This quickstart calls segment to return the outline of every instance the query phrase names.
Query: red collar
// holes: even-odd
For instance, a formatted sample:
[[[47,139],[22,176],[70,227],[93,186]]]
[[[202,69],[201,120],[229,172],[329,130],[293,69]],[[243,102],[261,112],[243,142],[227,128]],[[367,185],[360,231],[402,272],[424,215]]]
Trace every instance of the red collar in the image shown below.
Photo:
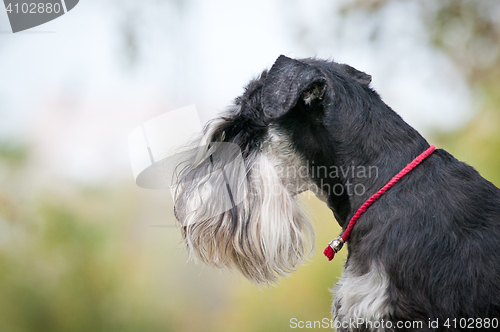
[[[341,236],[331,241],[324,251],[325,256],[327,256],[330,262],[334,257],[335,253],[336,253],[341,249],[343,245],[349,238],[351,232],[356,222],[360,217],[368,208],[374,202],[383,194],[403,177],[419,164],[431,154],[435,151],[435,145],[430,145],[430,147],[417,157],[396,175],[383,187],[373,195],[359,208],[351,219],[346,229]]]

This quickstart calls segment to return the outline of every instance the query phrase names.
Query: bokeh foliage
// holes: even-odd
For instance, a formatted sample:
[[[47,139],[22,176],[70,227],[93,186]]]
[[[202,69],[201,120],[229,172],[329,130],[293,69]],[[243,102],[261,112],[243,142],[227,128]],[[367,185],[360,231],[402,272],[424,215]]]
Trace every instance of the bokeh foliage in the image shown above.
[[[464,161],[475,167],[482,175],[498,186],[500,182],[500,48],[500,2],[493,0],[441,0],[437,1],[429,0],[416,1],[404,0],[359,0],[350,2],[342,9],[345,15],[361,12],[374,17],[378,17],[385,8],[395,3],[417,4],[420,18],[426,30],[430,47],[436,48],[448,57],[467,83],[474,99],[475,113],[473,117],[465,126],[451,132],[443,132],[435,131],[431,137],[432,141],[439,147],[445,148],[459,159]]]
[[[14,151],[10,148],[0,153],[0,180],[3,185],[0,189],[0,331],[164,331],[173,330],[167,316],[169,312],[155,312],[155,307],[141,295],[141,285],[137,283],[137,272],[133,268],[134,261],[127,239],[127,222],[133,219],[134,204],[129,194],[123,194],[122,188],[94,190],[68,187],[33,189],[30,179],[30,172],[20,156],[27,154],[26,150]]]
[[[31,189],[27,166],[17,158],[18,153],[1,153],[2,183],[10,185],[0,189],[0,321],[1,331],[226,331],[287,330],[290,318],[307,319],[321,319],[329,316],[330,296],[328,290],[341,270],[342,256],[334,263],[329,263],[317,253],[321,263],[310,261],[289,279],[284,280],[276,287],[264,287],[260,290],[238,275],[211,270],[206,271],[199,266],[187,264],[184,249],[178,245],[180,241],[179,230],[171,225],[174,221],[167,211],[154,210],[159,204],[172,205],[145,194],[141,189],[129,186],[85,188],[67,184],[54,188]],[[319,201],[303,196],[314,219],[331,219],[331,213]],[[318,250],[339,230],[331,222],[323,226],[323,221],[317,226],[320,231]]]

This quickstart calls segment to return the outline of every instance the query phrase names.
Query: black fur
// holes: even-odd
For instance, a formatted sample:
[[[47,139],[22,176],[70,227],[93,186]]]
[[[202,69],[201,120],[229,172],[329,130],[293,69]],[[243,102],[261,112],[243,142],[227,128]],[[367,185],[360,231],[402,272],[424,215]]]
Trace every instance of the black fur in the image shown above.
[[[438,319],[443,322],[448,318],[500,318],[500,190],[483,178],[471,167],[459,161],[442,149],[438,149],[372,205],[356,224],[348,244],[349,252],[346,267],[352,265],[360,274],[366,273],[373,261],[383,266],[389,278],[388,296],[394,313],[387,319],[408,321]],[[377,166],[378,177],[356,178],[349,174],[334,177],[324,176],[311,179],[328,193],[328,204],[340,225],[345,228],[350,218],[364,202],[418,155],[430,146],[427,141],[381,100],[378,94],[369,87],[371,77],[347,65],[314,59],[294,60],[281,55],[271,69],[249,84],[244,94],[235,101],[237,106],[212,140],[239,143],[244,155],[260,148],[266,136],[267,128],[272,125],[287,135],[295,151],[312,165],[330,167]],[[363,195],[335,194],[328,190],[337,185],[361,184],[367,189]]]

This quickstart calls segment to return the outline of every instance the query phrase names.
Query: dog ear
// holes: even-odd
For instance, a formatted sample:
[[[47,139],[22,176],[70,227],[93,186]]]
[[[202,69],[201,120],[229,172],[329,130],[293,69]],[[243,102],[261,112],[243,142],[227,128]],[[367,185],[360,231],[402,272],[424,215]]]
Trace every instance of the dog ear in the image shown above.
[[[264,114],[271,119],[279,117],[295,106],[299,99],[302,98],[306,105],[310,105],[314,100],[321,100],[324,94],[326,88],[324,75],[316,68],[303,62],[281,55],[272,66],[265,79],[262,94],[262,104]]]
[[[346,64],[342,64],[342,66],[346,73],[351,77],[358,82],[362,84],[368,85],[371,81],[372,79],[371,75],[367,74],[352,67]]]

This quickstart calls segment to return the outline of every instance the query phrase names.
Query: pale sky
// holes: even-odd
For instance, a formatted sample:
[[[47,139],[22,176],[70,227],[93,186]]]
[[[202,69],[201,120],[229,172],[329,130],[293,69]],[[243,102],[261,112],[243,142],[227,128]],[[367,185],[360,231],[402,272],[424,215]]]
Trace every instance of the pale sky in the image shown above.
[[[80,181],[98,181],[112,177],[132,177],[128,157],[127,136],[135,128],[150,118],[180,107],[195,104],[203,123],[223,110],[240,94],[248,81],[270,66],[281,53],[293,57],[315,56],[349,64],[372,75],[374,87],[388,104],[410,124],[425,134],[431,128],[452,129],[464,123],[473,113],[473,106],[465,83],[444,56],[428,47],[423,28],[419,23],[415,8],[396,4],[387,10],[383,22],[378,24],[379,42],[374,46],[367,42],[373,35],[373,21],[361,16],[352,18],[344,26],[335,11],[336,2],[325,0],[264,1],[192,0],[180,11],[170,4],[160,4],[156,1],[112,1],[82,0],[72,11],[53,21],[21,33],[11,34],[6,11],[0,10],[0,138],[13,137],[31,145],[37,162],[46,174],[67,177]],[[137,66],[127,70],[121,29],[127,22],[135,23],[139,49]]]

